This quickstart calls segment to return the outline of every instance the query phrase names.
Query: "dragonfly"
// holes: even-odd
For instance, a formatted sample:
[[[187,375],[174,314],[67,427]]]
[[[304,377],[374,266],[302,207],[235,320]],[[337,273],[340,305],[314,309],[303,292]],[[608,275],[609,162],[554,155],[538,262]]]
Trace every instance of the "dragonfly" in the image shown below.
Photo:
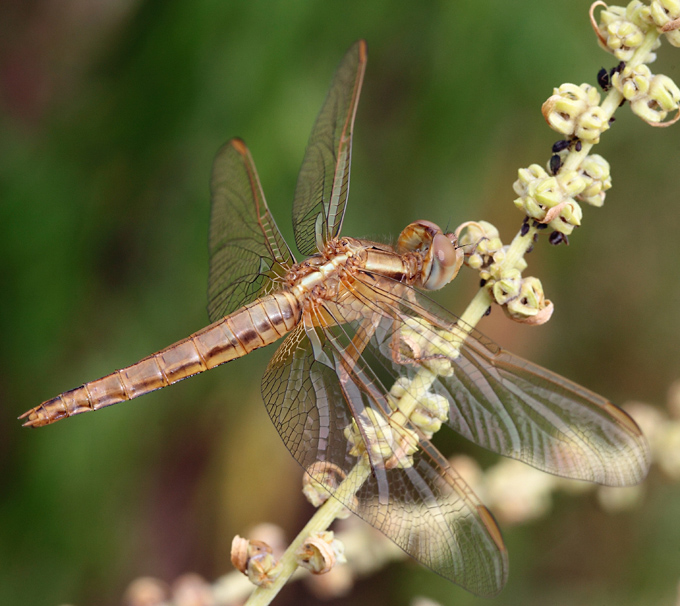
[[[294,195],[293,220],[295,244],[306,260],[297,262],[269,210],[251,154],[242,140],[233,138],[218,153],[213,165],[210,229],[209,326],[136,363],[46,401],[19,417],[34,428],[132,399],[227,362],[282,339],[262,379],[262,397],[274,425],[294,459],[340,501],[425,566],[478,595],[491,596],[499,592],[508,577],[508,555],[494,517],[430,440],[443,423],[475,444],[553,474],[615,486],[638,484],[649,468],[649,447],[634,419],[601,396],[501,348],[427,297],[424,291],[440,289],[456,276],[465,258],[454,234],[447,234],[431,221],[416,221],[403,230],[394,246],[340,235],[349,192],[353,129],[367,61],[367,45],[361,40],[351,47],[338,67],[308,142]],[[368,471],[360,475],[352,471],[362,464]]]

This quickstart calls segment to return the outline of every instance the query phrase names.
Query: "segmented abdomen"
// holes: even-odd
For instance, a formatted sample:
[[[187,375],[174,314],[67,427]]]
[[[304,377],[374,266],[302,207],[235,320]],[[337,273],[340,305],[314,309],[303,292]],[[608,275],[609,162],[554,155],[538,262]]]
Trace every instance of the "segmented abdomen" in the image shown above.
[[[298,323],[301,316],[301,308],[296,298],[288,292],[282,291],[261,298],[190,336],[132,365],[57,396],[24,413],[20,418],[26,420],[24,425],[37,427],[49,424],[66,417],[101,408],[132,399],[245,355],[258,348],[274,342],[286,334]]]

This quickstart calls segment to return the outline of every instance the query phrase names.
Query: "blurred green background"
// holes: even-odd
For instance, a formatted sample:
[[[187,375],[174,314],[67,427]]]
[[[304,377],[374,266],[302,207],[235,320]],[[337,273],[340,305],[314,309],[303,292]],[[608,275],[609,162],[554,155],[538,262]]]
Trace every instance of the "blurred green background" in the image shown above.
[[[308,135],[338,61],[355,39],[368,39],[369,61],[355,134],[351,195],[343,233],[391,240],[409,222],[423,217],[450,227],[472,219],[492,220],[508,243],[521,223],[511,187],[519,167],[546,162],[555,139],[539,112],[541,104],[561,82],[594,82],[598,68],[618,63],[598,47],[588,22],[588,1],[328,2],[88,1],[5,0],[0,7],[0,403],[0,604],[118,605],[127,584],[141,574],[169,580],[189,570],[213,580],[228,571],[231,537],[264,520],[282,525],[291,539],[311,513],[299,494],[301,472],[277,437],[260,400],[259,381],[272,348],[128,404],[33,431],[21,429],[16,416],[45,399],[135,361],[206,325],[207,242],[210,168],[216,149],[232,136],[242,136],[251,149],[273,214],[291,243],[290,210],[297,173]],[[567,246],[549,247],[544,238],[529,259],[528,275],[537,275],[557,307],[551,323],[538,329],[513,325],[497,309],[479,328],[501,344],[618,401],[643,400],[663,407],[670,382],[680,377],[680,218],[677,180],[680,128],[651,129],[624,107],[596,150],[612,165],[614,185],[602,209],[585,208],[583,224]],[[632,514],[604,515],[592,496],[560,497],[552,514],[532,524],[505,529],[512,572],[505,591],[492,602],[477,599],[412,562],[393,565],[361,583],[338,604],[408,604],[413,596],[426,595],[445,604],[674,604],[680,574],[680,487],[652,471],[643,505]],[[476,290],[477,275],[466,269],[439,299],[459,314]],[[664,44],[652,69],[680,78],[679,50]],[[316,603],[298,584],[279,597],[281,604]]]

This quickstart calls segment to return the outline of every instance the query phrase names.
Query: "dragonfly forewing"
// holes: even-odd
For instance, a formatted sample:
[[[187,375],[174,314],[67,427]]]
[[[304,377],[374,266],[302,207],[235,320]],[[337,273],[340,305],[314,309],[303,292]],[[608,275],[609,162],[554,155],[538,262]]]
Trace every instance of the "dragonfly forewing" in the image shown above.
[[[349,191],[353,129],[367,61],[366,41],[360,40],[351,47],[344,57],[335,73],[325,101],[313,127],[298,178],[293,205],[293,223],[295,239],[300,252],[305,255],[311,255],[323,249],[325,244],[340,232]]]
[[[242,140],[234,138],[219,151],[214,161],[211,185],[212,199],[209,238],[210,264],[208,295],[208,314],[211,321],[216,321],[263,295],[269,294],[282,286],[284,276],[295,261],[268,208],[251,154]]]

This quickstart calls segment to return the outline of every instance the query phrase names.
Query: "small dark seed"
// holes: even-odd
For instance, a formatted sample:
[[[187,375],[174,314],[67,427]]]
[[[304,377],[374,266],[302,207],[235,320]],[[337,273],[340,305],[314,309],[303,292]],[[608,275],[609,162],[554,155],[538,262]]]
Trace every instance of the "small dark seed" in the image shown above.
[[[487,280],[483,279],[481,279],[480,282],[480,287],[484,287],[487,282]]]
[[[538,222],[534,220],[533,226],[538,230],[542,230],[547,228],[548,226],[547,224]]]
[[[549,244],[556,246],[562,243],[569,244],[568,239],[566,235],[561,232],[553,231],[549,237]]]
[[[486,316],[490,315],[492,307],[490,305],[485,312],[484,315],[485,316]]]
[[[556,175],[560,168],[562,163],[561,158],[559,155],[556,154],[551,156],[549,164],[552,175]]]
[[[537,232],[535,232],[533,237],[533,241],[536,242],[538,242],[539,237],[539,233]]]
[[[568,148],[570,146],[571,142],[572,141],[566,140],[560,140],[553,144],[552,148],[552,152],[554,153],[558,153],[563,150]]]
[[[610,87],[610,79],[609,72],[604,67],[599,70],[597,75],[597,79],[598,83],[602,89],[605,93]]]
[[[520,230],[520,235],[523,236],[521,237],[526,236],[530,229],[530,227],[528,223],[523,223]]]
[[[532,243],[527,249],[525,253],[526,254],[527,254],[531,253],[534,249],[534,245]]]
[[[620,72],[624,69],[625,65],[625,61],[621,61],[621,62],[611,69],[609,74],[611,80],[611,76],[612,76],[616,73]]]

